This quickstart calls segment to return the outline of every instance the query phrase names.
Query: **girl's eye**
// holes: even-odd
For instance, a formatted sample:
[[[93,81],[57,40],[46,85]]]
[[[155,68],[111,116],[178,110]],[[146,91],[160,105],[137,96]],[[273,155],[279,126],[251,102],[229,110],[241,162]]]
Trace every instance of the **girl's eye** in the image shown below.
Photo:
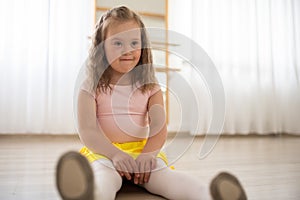
[[[115,46],[120,47],[122,46],[122,42],[118,41],[116,41],[112,44]]]
[[[132,47],[135,48],[139,47],[140,46],[140,42],[138,41],[132,41],[131,44]]]

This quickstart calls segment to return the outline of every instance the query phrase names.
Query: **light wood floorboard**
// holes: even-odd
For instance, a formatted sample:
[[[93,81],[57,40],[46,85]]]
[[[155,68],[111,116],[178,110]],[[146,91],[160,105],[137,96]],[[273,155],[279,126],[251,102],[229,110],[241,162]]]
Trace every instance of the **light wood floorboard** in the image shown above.
[[[199,159],[198,155],[200,147],[204,140],[204,137],[196,137],[192,144],[185,152],[174,164],[176,170],[184,171],[202,180],[203,182],[208,184],[212,177],[221,171],[228,171],[236,175],[244,186],[249,199],[265,200],[300,199],[300,137],[287,135],[273,136],[257,136],[225,136],[221,137],[211,153],[205,159]],[[77,136],[20,136],[0,135],[0,200],[36,200],[34,199],[52,200],[60,199],[55,187],[55,170],[56,162],[61,154],[70,150],[77,150],[82,146]],[[133,191],[120,192],[117,197],[118,200],[130,199],[163,199],[160,197],[152,195],[142,190],[133,189]],[[176,141],[182,144],[187,144],[191,141],[191,137],[176,137]],[[174,136],[168,139],[168,144],[172,143]],[[167,152],[171,157],[173,153]]]

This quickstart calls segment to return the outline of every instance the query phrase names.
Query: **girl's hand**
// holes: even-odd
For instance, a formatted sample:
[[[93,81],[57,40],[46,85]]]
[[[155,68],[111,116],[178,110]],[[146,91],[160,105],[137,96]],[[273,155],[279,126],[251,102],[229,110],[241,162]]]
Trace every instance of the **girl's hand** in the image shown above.
[[[137,157],[135,161],[137,165],[138,169],[138,173],[135,173],[134,176],[134,183],[137,184],[143,184],[148,182],[150,178],[151,172],[152,170],[156,168],[156,156],[151,154],[142,153]]]
[[[125,177],[124,176],[128,179],[126,180],[131,180],[131,174],[138,172],[138,168],[136,163],[134,159],[129,155],[125,153],[120,151],[120,152],[114,155],[111,159],[114,166],[121,177]]]

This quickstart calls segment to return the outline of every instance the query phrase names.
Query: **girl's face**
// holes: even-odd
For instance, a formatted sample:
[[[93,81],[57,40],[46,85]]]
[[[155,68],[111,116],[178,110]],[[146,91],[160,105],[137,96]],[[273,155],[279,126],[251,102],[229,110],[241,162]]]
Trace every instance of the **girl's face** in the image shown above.
[[[104,45],[106,57],[109,63],[113,70],[115,76],[117,74],[121,75],[130,72],[138,63],[140,59],[141,55],[141,50],[142,44],[140,27],[135,21],[131,20],[126,22],[115,22],[108,27],[106,38]]]

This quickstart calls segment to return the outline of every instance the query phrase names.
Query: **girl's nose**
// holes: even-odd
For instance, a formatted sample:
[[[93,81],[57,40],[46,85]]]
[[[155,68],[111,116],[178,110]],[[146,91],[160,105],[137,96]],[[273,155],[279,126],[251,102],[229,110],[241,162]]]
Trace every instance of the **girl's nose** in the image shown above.
[[[129,44],[126,45],[125,44],[122,52],[122,54],[129,54],[135,49]]]

